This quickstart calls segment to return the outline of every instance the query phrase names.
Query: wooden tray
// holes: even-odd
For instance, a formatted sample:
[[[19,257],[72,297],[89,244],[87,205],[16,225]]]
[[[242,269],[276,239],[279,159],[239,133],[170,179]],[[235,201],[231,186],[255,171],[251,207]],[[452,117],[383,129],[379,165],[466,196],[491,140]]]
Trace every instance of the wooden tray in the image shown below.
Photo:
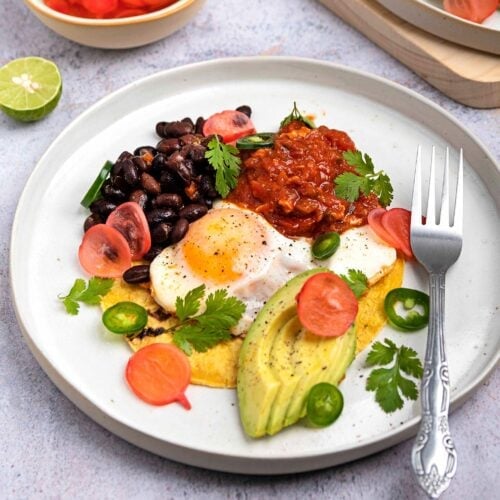
[[[337,15],[362,33],[449,97],[463,104],[478,108],[491,108],[500,107],[500,57],[458,45],[435,36],[413,26],[393,14],[374,0],[319,0]]]

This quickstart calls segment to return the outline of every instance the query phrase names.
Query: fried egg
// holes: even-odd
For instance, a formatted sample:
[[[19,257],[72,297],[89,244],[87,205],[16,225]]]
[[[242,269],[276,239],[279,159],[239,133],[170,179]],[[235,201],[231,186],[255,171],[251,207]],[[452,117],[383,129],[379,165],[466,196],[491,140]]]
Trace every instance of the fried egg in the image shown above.
[[[246,332],[259,311],[274,292],[295,275],[315,267],[325,267],[339,274],[346,274],[349,269],[358,269],[365,273],[371,284],[389,272],[396,260],[396,251],[379,240],[368,226],[350,229],[341,235],[341,244],[336,253],[327,260],[317,261],[311,256],[311,241],[307,239],[290,239],[278,232],[261,215],[223,201],[213,208],[208,214],[191,224],[187,234],[182,241],[164,249],[152,263],[150,269],[152,294],[155,301],[167,311],[174,312],[177,297],[183,297],[195,287],[205,284],[207,294],[222,288],[245,304],[247,310],[233,332],[236,336]]]

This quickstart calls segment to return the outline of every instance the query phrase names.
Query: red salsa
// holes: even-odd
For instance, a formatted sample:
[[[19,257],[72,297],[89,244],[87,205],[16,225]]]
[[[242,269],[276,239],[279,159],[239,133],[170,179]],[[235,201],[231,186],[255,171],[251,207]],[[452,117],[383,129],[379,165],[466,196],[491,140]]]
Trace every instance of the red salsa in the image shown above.
[[[44,0],[45,4],[51,8],[59,12],[77,17],[103,19],[131,17],[155,11],[166,7],[174,3],[179,0]]]
[[[367,224],[367,215],[372,209],[380,207],[378,199],[374,194],[360,196],[356,202],[350,202],[336,197],[334,191],[334,180],[341,173],[354,170],[343,158],[343,152],[357,149],[347,133],[322,126],[312,130],[295,120],[280,130],[276,137],[273,148],[263,148],[250,153],[245,153],[242,172],[237,186],[229,195],[228,200],[261,214],[282,234],[292,237],[314,237],[329,231],[342,232],[352,227]]]

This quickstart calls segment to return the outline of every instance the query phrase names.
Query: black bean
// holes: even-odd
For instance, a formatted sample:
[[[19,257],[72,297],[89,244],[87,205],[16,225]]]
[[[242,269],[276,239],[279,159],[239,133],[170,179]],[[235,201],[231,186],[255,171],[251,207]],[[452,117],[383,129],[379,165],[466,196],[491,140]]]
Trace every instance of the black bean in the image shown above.
[[[205,123],[205,119],[201,116],[197,118],[195,126],[195,133],[203,135],[203,127]]]
[[[196,144],[200,144],[200,143],[203,138],[197,135],[193,134],[188,134],[179,138],[180,143],[184,146],[187,145]]]
[[[157,196],[155,200],[155,205],[158,207],[167,207],[171,208],[178,209],[182,208],[183,204],[182,198],[179,194],[173,193],[164,193]]]
[[[118,162],[125,161],[123,160],[129,159],[133,156],[130,152],[126,151],[123,151],[119,156],[117,160],[117,162]]]
[[[137,189],[132,192],[129,197],[129,201],[131,201],[139,204],[142,209],[145,210],[148,200],[148,196],[146,192],[140,189]]]
[[[154,243],[163,243],[167,241],[170,234],[173,228],[173,225],[165,222],[155,225],[151,232],[151,236]]]
[[[147,219],[149,224],[153,225],[158,224],[164,222],[172,222],[177,220],[178,216],[177,212],[170,208],[154,208],[146,214]]]
[[[190,117],[186,117],[181,120],[181,121],[186,123],[190,123],[194,128],[194,123],[192,119]]]
[[[163,131],[164,133],[163,137],[173,137],[178,138],[182,136],[187,134],[191,134],[194,130],[194,126],[191,122],[177,121],[172,122],[167,122],[163,127]]]
[[[107,217],[117,206],[116,204],[112,202],[102,198],[93,202],[89,207],[92,213],[97,214],[105,221]]]
[[[218,194],[215,188],[215,186],[211,176],[205,175],[201,175],[199,183],[199,189],[202,194],[209,198],[217,198]]]
[[[103,222],[102,218],[97,214],[95,213],[91,213],[86,219],[84,223],[84,230],[85,232],[92,227]]]
[[[208,209],[212,208],[213,204],[213,200],[209,199],[205,199],[204,202],[205,206],[206,204],[207,209]]]
[[[236,111],[242,112],[250,118],[252,113],[252,111],[250,107],[246,105],[243,105],[236,108]]]
[[[160,183],[162,191],[170,193],[174,192],[178,192],[178,193],[182,192],[184,184],[178,175],[174,171],[166,170],[160,174]]]
[[[134,151],[134,156],[138,156],[139,157],[144,155],[145,154],[149,154],[154,157],[157,153],[156,149],[152,146],[143,146],[136,148]]]
[[[183,239],[187,232],[189,228],[189,222],[184,218],[179,218],[174,226],[172,231],[170,235],[170,243],[176,243]]]
[[[130,191],[130,187],[128,183],[127,183],[122,175],[118,175],[114,176],[112,174],[111,178],[111,182],[112,186],[116,189],[118,189],[126,193]]]
[[[184,158],[179,152],[174,152],[168,159],[166,163],[166,167],[172,170],[178,174],[185,184],[188,184],[191,180],[194,173],[193,170],[193,166],[191,161]]]
[[[107,199],[114,202],[121,202],[125,201],[127,197],[126,193],[119,189],[115,187],[109,179],[104,184],[101,190],[102,195]]]
[[[131,159],[136,167],[139,174],[148,170],[149,166],[143,158],[139,156],[136,156]]]
[[[138,265],[130,268],[124,272],[123,277],[124,281],[130,284],[136,284],[148,282],[150,279],[150,265]]]
[[[166,139],[162,139],[157,145],[157,151],[168,156],[181,148],[181,144],[178,138],[168,138]]]
[[[147,193],[157,197],[161,192],[161,187],[159,182],[151,175],[147,173],[143,172],[141,175],[141,179],[140,181],[142,186]]]
[[[201,141],[201,145],[207,147],[211,140],[215,138],[215,136],[216,135],[212,134],[206,137]],[[224,142],[222,136],[218,135],[218,137],[220,142]]]
[[[163,249],[162,246],[155,245],[150,248],[150,249],[143,257],[143,259],[147,261],[151,261],[161,253]]]
[[[164,128],[166,124],[166,122],[158,122],[156,125],[155,129],[158,136],[163,137],[165,137],[164,132]]]
[[[131,186],[137,185],[139,181],[139,177],[138,173],[137,168],[131,160],[126,160],[123,166],[122,171],[123,176],[126,182]]]
[[[179,217],[187,219],[190,223],[198,219],[207,213],[208,210],[206,206],[201,204],[191,204],[186,206],[179,211]]]
[[[180,154],[193,161],[194,162],[199,162],[205,160],[205,154],[207,150],[204,146],[197,144],[189,144],[191,145],[186,145],[181,149]]]

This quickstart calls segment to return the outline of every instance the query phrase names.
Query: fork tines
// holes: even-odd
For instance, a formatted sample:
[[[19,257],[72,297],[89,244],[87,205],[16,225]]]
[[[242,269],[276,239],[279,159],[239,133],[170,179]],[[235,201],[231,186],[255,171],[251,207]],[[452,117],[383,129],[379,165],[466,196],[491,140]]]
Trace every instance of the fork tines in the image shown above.
[[[422,224],[426,226],[443,225],[452,227],[458,232],[462,232],[463,216],[463,204],[461,201],[463,198],[463,150],[460,148],[459,165],[455,197],[455,204],[453,218],[453,224],[450,218],[449,179],[449,147],[446,148],[445,163],[442,186],[440,214],[438,220],[436,217],[435,147],[432,147],[427,209],[425,215],[426,221],[422,223],[422,191],[421,146],[418,145],[414,181],[411,222],[412,228]]]

